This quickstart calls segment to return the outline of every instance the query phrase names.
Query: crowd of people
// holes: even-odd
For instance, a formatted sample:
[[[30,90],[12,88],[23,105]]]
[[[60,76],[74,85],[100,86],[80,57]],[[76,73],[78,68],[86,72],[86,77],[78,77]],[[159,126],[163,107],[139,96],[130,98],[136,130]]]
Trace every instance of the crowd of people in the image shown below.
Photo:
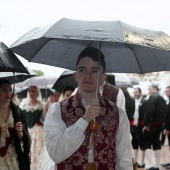
[[[126,112],[129,119],[131,131],[132,141],[131,139],[133,151],[134,167],[139,168],[145,168],[145,166],[147,170],[160,170],[160,162],[161,148],[165,140],[165,136],[168,136],[169,140],[170,121],[169,117],[170,115],[170,111],[169,109],[170,105],[169,101],[170,97],[170,86],[167,87],[165,91],[168,99],[167,101],[159,94],[159,90],[157,86],[152,83],[148,88],[149,96],[145,97],[142,93],[141,89],[138,87],[134,88],[134,99],[130,96],[127,90],[124,90],[126,101]],[[169,162],[161,165],[167,169],[170,169]],[[152,156],[152,149],[154,153],[154,160]],[[147,164],[145,164],[145,159],[146,157]]]
[[[57,91],[52,94],[44,103],[40,90],[37,86],[30,86],[28,89],[27,97],[20,102],[14,98],[11,83],[4,79],[0,79],[0,170],[71,170],[130,170],[144,167],[148,170],[160,170],[160,152],[165,140],[165,136],[168,136],[170,145],[170,105],[169,101],[166,103],[165,99],[159,94],[158,87],[153,84],[149,86],[149,94],[148,98],[143,97],[140,87],[134,88],[134,96],[130,96],[126,88],[120,88],[107,83],[107,76],[105,73],[106,67],[103,53],[97,49],[88,47],[83,50],[78,57],[74,77],[78,84],[76,91],[73,87],[66,85],[61,94]],[[170,100],[170,85],[166,89],[166,95]],[[155,162],[152,162],[151,153],[152,149],[154,152]],[[170,162],[162,165],[167,169],[170,169]],[[98,58],[100,52],[100,69],[98,69]],[[99,88],[96,96],[96,84],[98,84]],[[98,74],[98,79],[95,78]]]

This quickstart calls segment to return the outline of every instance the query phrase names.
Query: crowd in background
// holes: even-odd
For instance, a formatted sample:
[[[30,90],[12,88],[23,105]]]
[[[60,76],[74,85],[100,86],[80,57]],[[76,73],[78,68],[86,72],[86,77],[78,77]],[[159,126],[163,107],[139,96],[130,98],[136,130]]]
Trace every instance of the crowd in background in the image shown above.
[[[130,95],[126,87],[122,87],[120,88],[109,84],[105,82],[104,86],[100,88],[100,93],[102,94],[110,100],[114,102],[121,108],[126,111],[128,119],[130,124],[131,140],[133,151],[133,155],[134,169],[141,168],[146,168],[149,170],[159,170],[160,164],[160,160],[161,148],[165,141],[166,136],[168,137],[169,145],[170,147],[170,85],[165,89],[166,95],[168,100],[167,101],[159,94],[159,90],[157,86],[153,84],[148,87],[149,96],[144,96],[140,88],[136,87],[133,92],[134,96],[130,96]],[[30,145],[26,143],[24,148],[27,152],[30,146],[30,164],[31,170],[44,170],[48,169],[49,170],[54,169],[55,164],[49,156],[44,143],[44,138],[43,125],[48,109],[53,103],[64,100],[68,98],[75,93],[73,87],[67,86],[64,88],[62,93],[56,91],[51,94],[45,102],[42,98],[41,93],[39,88],[35,86],[30,86],[27,93],[27,97],[22,100],[22,101],[17,98],[17,95],[13,96],[13,102],[20,107],[25,118],[25,120],[21,120],[26,122],[25,130],[25,134],[20,135],[25,138]],[[0,83],[0,89],[5,83],[5,88],[10,88],[10,83],[6,81]],[[164,162],[163,166],[167,169],[170,169],[170,159],[169,162]],[[16,160],[14,162],[14,166],[27,166],[25,165],[18,165],[15,157],[12,158]],[[154,156],[155,162],[151,157],[151,150],[155,151],[154,152]],[[20,139],[19,134],[16,140]],[[10,157],[13,153],[11,150]],[[12,103],[10,107],[14,107]],[[11,127],[15,127],[15,125],[11,125]],[[3,163],[2,159],[0,163]],[[0,144],[2,145],[2,141]],[[29,157],[29,153],[27,156]],[[2,109],[2,103],[1,106]]]
[[[122,88],[126,99],[126,105],[125,103],[126,111],[130,123],[132,140],[133,155],[134,163],[134,168],[145,168],[148,170],[159,170],[160,166],[160,158],[162,145],[164,145],[166,135],[169,141],[170,125],[170,105],[169,101],[170,97],[170,85],[165,90],[166,95],[168,100],[166,101],[159,93],[159,88],[153,84],[148,87],[149,96],[144,96],[140,88],[138,87],[134,88],[134,93],[133,91],[134,97],[130,96],[126,88]],[[161,165],[167,169],[170,169],[170,165],[169,162],[165,162]],[[152,149],[154,152],[154,160],[151,155]],[[147,165],[145,162],[146,159]]]

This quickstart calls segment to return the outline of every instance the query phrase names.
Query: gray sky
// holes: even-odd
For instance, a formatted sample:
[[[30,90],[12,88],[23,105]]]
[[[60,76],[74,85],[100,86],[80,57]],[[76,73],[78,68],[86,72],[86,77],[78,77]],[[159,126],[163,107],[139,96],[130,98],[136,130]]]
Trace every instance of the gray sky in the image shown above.
[[[139,27],[144,28],[155,30],[160,30],[166,32],[170,37],[170,0],[0,0],[0,41],[5,43],[8,47],[24,34],[35,27],[48,25],[54,23],[60,19],[65,17],[65,18],[85,20],[107,21],[120,20],[128,24]],[[41,70],[47,75],[53,75],[58,73],[62,69],[57,69],[51,66],[47,66],[40,64],[29,63],[25,60],[20,57],[19,58],[27,68],[28,66],[32,69]]]

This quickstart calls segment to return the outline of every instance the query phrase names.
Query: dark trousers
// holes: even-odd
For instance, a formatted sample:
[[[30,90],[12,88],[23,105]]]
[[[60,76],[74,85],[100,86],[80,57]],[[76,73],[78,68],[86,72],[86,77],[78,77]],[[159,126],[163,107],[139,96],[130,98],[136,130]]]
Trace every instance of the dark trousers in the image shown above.
[[[153,125],[150,127],[150,131],[146,131],[145,129],[143,136],[143,148],[144,150],[148,149],[152,149],[150,148],[153,147],[153,150],[160,150],[161,148],[160,133],[161,135],[162,126],[160,125]]]
[[[138,149],[140,147],[141,150],[143,150],[143,137],[142,130],[143,126],[139,125],[140,126],[131,126],[131,129],[132,141],[131,140],[133,149]]]

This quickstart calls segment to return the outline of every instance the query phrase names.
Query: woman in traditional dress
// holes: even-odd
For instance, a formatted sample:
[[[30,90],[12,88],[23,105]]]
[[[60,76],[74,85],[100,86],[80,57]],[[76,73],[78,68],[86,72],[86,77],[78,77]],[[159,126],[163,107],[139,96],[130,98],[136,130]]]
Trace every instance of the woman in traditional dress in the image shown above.
[[[25,115],[29,133],[31,138],[31,170],[37,170],[38,163],[40,154],[43,147],[44,142],[43,131],[44,113],[44,108],[45,104],[42,100],[41,93],[39,88],[35,86],[30,86],[28,90],[27,97],[26,99],[21,102],[20,107],[23,111],[24,115]]]
[[[0,170],[30,170],[30,139],[24,117],[20,108],[13,103],[11,99],[12,97],[12,89],[11,84],[8,80],[2,79],[0,79]]]

